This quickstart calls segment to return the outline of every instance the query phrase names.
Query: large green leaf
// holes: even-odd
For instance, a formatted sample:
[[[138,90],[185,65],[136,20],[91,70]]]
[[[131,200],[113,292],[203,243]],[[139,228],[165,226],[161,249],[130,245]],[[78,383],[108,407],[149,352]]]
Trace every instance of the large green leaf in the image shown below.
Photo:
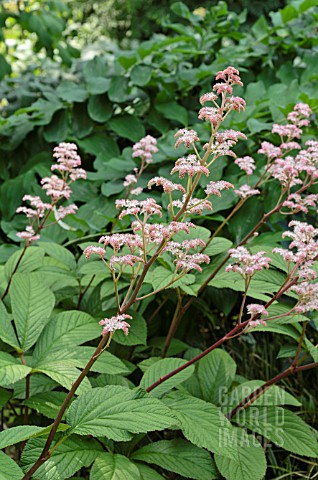
[[[139,118],[133,115],[126,114],[114,117],[110,120],[109,124],[111,129],[120,137],[127,138],[132,141],[135,142],[139,141],[141,138],[145,136],[145,130],[143,125]]]
[[[162,440],[145,446],[134,452],[131,459],[157,465],[167,470],[178,474],[190,479],[203,480],[210,480],[217,477],[215,469],[210,456],[208,452],[182,439],[176,439],[172,440]]]
[[[21,379],[26,377],[31,371],[31,368],[21,364],[19,361],[9,354],[4,352],[0,352],[0,385],[4,386],[12,384]]]
[[[219,254],[230,249],[233,244],[229,239],[224,238],[220,237],[217,237],[212,240],[210,244],[205,248],[204,253],[210,256],[218,255]]]
[[[142,480],[165,480],[163,476],[161,475],[155,470],[149,467],[148,465],[141,463],[138,462],[137,465],[141,477],[139,478]]]
[[[294,397],[284,389],[274,385],[273,385],[263,393],[253,404],[255,406],[290,405],[297,406],[301,406],[301,403]],[[228,392],[222,402],[222,408],[226,413],[230,411],[246,397],[252,393],[258,388],[265,384],[263,380],[253,380],[251,381],[244,382],[235,388]]]
[[[46,254],[55,259],[61,262],[69,268],[67,269],[74,270],[76,267],[76,262],[74,256],[70,251],[54,242],[44,242],[40,241],[40,247],[44,250]]]
[[[111,454],[105,452],[98,457],[95,461],[90,474],[90,480],[140,480],[140,474],[137,466],[132,463],[128,458],[122,455],[116,454]]]
[[[73,436],[62,443],[54,452],[50,457],[32,476],[35,480],[63,480],[71,476],[83,467],[89,467],[93,462],[102,452],[102,448],[94,439],[85,439]],[[29,470],[39,457],[43,449],[45,443],[44,439],[39,438],[28,441],[22,455],[21,462],[21,466],[24,472]]]
[[[55,391],[50,391],[48,392],[44,392],[33,395],[23,403],[31,408],[35,410],[39,413],[49,418],[55,419],[60,408],[66,396],[66,393]]]
[[[14,330],[12,326],[10,317],[2,301],[0,301],[0,336],[1,340],[14,348],[19,352],[22,352],[15,334]]]
[[[59,97],[66,101],[70,103],[77,102],[83,102],[87,97],[87,92],[83,86],[79,85],[74,82],[67,80],[63,80],[60,84],[57,89],[57,93]]]
[[[65,360],[58,361],[53,361],[45,363],[44,361],[38,366],[34,370],[37,372],[43,373],[49,377],[53,380],[61,385],[68,390],[70,390],[73,384],[77,379],[81,373],[79,369],[75,368],[72,362]],[[76,392],[77,395],[81,394],[91,389],[91,385],[87,377],[85,377]]]
[[[232,427],[229,421],[225,418],[217,407],[204,401],[188,395],[184,395],[179,392],[173,392],[163,399],[164,403],[172,410],[179,420],[181,429],[185,437],[192,443],[200,447],[205,448],[210,451],[231,457],[236,454],[237,450],[235,443],[229,443],[226,450],[220,445],[220,438],[225,437],[231,439],[232,431]]]
[[[113,108],[112,104],[108,99],[106,95],[94,95],[89,98],[88,105],[88,112],[91,118],[96,122],[103,123],[110,119],[112,115]]]
[[[20,480],[23,476],[23,472],[19,466],[7,455],[3,452],[0,451],[0,480]]]
[[[151,66],[145,65],[140,65],[136,64],[133,68],[131,72],[131,80],[135,85],[142,86],[146,85],[150,80],[152,75],[153,69]]]
[[[8,446],[14,445],[20,442],[28,439],[38,434],[46,428],[35,426],[27,426],[21,425],[23,426],[12,427],[7,429],[0,432],[0,451]]]
[[[234,379],[236,368],[236,364],[229,354],[223,350],[219,349],[215,349],[199,361],[198,368],[198,376],[201,389],[203,395],[203,399],[214,404],[218,404],[222,403],[222,398],[225,392],[230,386]]]
[[[264,452],[261,446],[254,436],[246,434],[245,430],[233,428],[231,437],[224,436],[220,443],[225,452],[228,444],[230,445],[236,443],[238,452],[230,457],[229,456],[216,453],[214,458],[219,471],[226,480],[262,480],[266,471],[266,460]]]
[[[91,434],[98,436],[106,436],[111,439],[119,441],[127,437],[129,433],[144,433],[155,430],[161,430],[179,424],[175,416],[160,400],[146,396],[140,398],[136,398],[136,392],[124,387],[118,386],[108,386],[95,389],[80,396],[70,407],[67,414],[67,423],[72,427],[74,432],[83,435]]]
[[[32,361],[34,366],[38,366],[51,361],[59,360],[60,351],[71,351],[75,346],[89,341],[101,335],[100,327],[95,319],[86,313],[78,311],[67,311],[54,316],[42,333],[35,347]]]
[[[295,413],[281,407],[259,407],[253,406],[243,412],[238,412],[234,419],[241,425],[243,425],[249,429],[262,435],[286,450],[293,452],[297,454],[312,457],[318,457],[318,442],[311,428],[299,417]]]
[[[91,371],[104,374],[116,375],[121,374],[127,374],[131,372],[122,361],[114,355],[107,351],[105,351],[99,356],[91,368]],[[65,350],[60,352],[60,356],[63,356],[63,358],[70,360],[70,359],[75,360],[74,365],[79,367],[83,369],[93,355],[96,349],[93,347],[84,346],[86,347],[76,347],[73,351],[69,351]]]
[[[44,284],[40,282],[36,276],[31,273],[27,274],[16,273],[13,278],[10,291],[13,318],[16,326],[18,336],[22,350],[25,351],[35,344],[41,333],[44,327],[47,323],[54,307],[55,302],[55,298],[52,292]]]
[[[142,378],[140,384],[141,387],[145,389],[151,385],[155,382],[160,378],[186,363],[186,360],[181,359],[177,358],[168,358],[157,361],[148,368]],[[186,380],[193,374],[194,370],[194,366],[190,366],[172,377],[161,384],[151,391],[151,395],[156,397],[160,397],[164,393],[178,385]]]
[[[24,272],[31,272],[38,269],[42,265],[42,261],[44,256],[44,251],[40,248],[30,246],[32,247],[28,247],[18,267],[17,272],[21,273]],[[12,274],[13,270],[14,270],[21,255],[22,251],[23,250],[19,250],[13,254],[5,264],[4,272],[7,282]]]

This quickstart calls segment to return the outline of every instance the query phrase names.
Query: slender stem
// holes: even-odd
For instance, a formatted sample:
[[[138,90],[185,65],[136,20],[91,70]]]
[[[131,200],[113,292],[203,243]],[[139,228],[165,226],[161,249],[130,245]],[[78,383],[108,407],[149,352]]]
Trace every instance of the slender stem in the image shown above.
[[[76,307],[76,309],[79,309],[81,304],[81,302],[85,294],[88,290],[92,283],[96,275],[94,274],[93,274],[89,282],[83,291],[81,289],[81,284],[80,287],[80,292],[78,300]]]
[[[71,400],[77,389],[84,379],[88,373],[90,369],[97,359],[103,350],[108,340],[108,336],[106,335],[102,337],[102,338],[93,355],[77,379],[73,384],[62,405],[52,426],[51,430],[41,454],[37,461],[35,463],[24,476],[22,480],[26,480],[31,479],[33,474],[37,471],[40,466],[47,461],[51,454],[50,447],[53,441],[59,425],[66,410]]]
[[[255,320],[261,315],[256,313],[252,318],[241,323],[236,325],[233,329],[212,345],[202,352],[181,366],[174,370],[168,374],[161,377],[155,382],[146,389],[147,393],[151,391],[159,385],[198,361],[212,351],[217,348],[225,342],[236,336],[239,332],[243,332],[250,322]],[[267,308],[273,303],[281,296],[293,285],[298,282],[298,278],[295,278],[286,285],[280,288],[278,292],[269,300],[265,306]]]
[[[230,420],[240,409],[246,409],[260,397],[271,386],[290,375],[303,371],[318,367],[318,362],[313,363],[301,366],[294,366],[293,364],[284,371],[274,377],[259,387],[253,392],[247,396],[234,408],[225,416]]]
[[[174,335],[178,325],[178,323],[176,322],[178,318],[178,314],[182,305],[182,296],[180,293],[179,289],[177,289],[178,299],[176,307],[172,321],[170,325],[169,331],[167,336],[165,342],[162,352],[161,357],[164,358],[166,357],[172,339]]]
[[[250,283],[251,279],[250,277],[246,278],[245,279],[245,287],[243,296],[241,304],[239,313],[238,322],[240,324],[242,319],[244,308],[246,300],[248,288]]]
[[[308,322],[304,322],[302,327],[302,331],[298,344],[296,352],[295,357],[292,363],[292,367],[296,367],[298,362],[301,349],[304,340],[307,324],[308,326]]]

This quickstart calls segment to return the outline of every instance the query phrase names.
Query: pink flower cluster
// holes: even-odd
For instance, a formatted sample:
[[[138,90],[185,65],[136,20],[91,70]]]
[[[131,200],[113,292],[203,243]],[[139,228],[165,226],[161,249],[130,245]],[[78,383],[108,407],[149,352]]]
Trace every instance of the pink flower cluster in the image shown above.
[[[143,138],[133,146],[133,150],[132,157],[135,158],[140,157],[143,163],[144,161],[147,165],[153,162],[153,154],[157,152],[158,152],[157,144],[157,140],[153,137],[149,135],[147,135],[147,136]]]
[[[240,169],[245,171],[247,175],[252,175],[254,170],[255,170],[256,166],[255,167],[255,162],[253,158],[249,156],[245,156],[243,157],[237,158],[234,163],[239,166]]]
[[[51,166],[51,170],[59,171],[60,177],[54,174],[49,177],[45,177],[41,180],[42,188],[51,199],[51,203],[43,202],[39,196],[25,195],[22,201],[29,201],[32,208],[22,206],[17,208],[17,213],[24,213],[29,220],[29,224],[23,232],[18,232],[16,235],[28,244],[39,239],[40,237],[39,233],[43,226],[50,212],[53,211],[55,216],[56,221],[62,220],[66,216],[70,214],[75,214],[78,207],[74,204],[56,207],[57,203],[64,198],[69,199],[72,193],[70,184],[79,179],[86,179],[86,171],[79,167],[82,161],[77,153],[77,146],[72,143],[60,143],[54,150],[53,157],[57,159],[57,163]]]
[[[225,270],[228,272],[231,271],[241,274],[243,278],[252,277],[256,272],[262,270],[265,266],[265,268],[269,268],[269,262],[272,260],[268,257],[264,256],[266,252],[262,251],[252,254],[243,246],[239,246],[239,247],[229,250],[230,256],[231,258],[237,260],[233,263],[228,265]]]
[[[164,249],[164,250],[172,253],[176,257],[175,261],[177,270],[188,271],[194,269],[200,272],[203,270],[200,266],[201,263],[208,263],[211,261],[207,255],[200,253],[189,254],[190,250],[200,247],[204,247],[206,245],[204,241],[198,238],[194,239],[186,240],[181,243],[172,241],[168,242]]]
[[[174,183],[167,179],[163,177],[153,177],[148,183],[148,187],[150,190],[152,185],[161,186],[163,187],[164,192],[169,193],[170,193],[175,190],[179,190],[180,192],[185,193],[185,190],[183,186],[179,184]]]
[[[157,224],[143,224],[137,220],[132,223],[132,228],[134,232],[143,231],[144,237],[147,243],[151,243],[160,244],[164,239],[168,240],[180,231],[184,231],[185,233],[189,233],[191,228],[195,228],[194,224],[190,222],[182,222],[172,221],[169,225]]]
[[[121,330],[126,334],[124,335],[128,335],[128,329],[131,325],[124,320],[128,319],[132,319],[132,316],[131,316],[127,314],[118,314],[118,315],[107,318],[102,319],[98,324],[103,325],[103,335],[109,334],[113,334],[116,330]]]
[[[147,218],[152,215],[158,214],[156,215],[162,216],[161,209],[162,211],[162,207],[156,203],[156,201],[152,198],[148,198],[143,201],[124,199],[116,200],[116,208],[121,210],[119,217],[121,219],[127,215],[132,215],[138,218],[140,214]]]
[[[187,174],[190,178],[199,173],[202,173],[209,177],[209,172],[208,168],[201,164],[198,158],[193,154],[191,154],[186,157],[182,157],[177,160],[175,164],[175,167],[171,170],[171,174],[176,173],[174,172],[179,172],[179,177],[182,178]]]
[[[267,324],[265,320],[261,319],[252,319],[257,316],[262,315],[268,316],[268,312],[263,305],[257,304],[250,304],[247,306],[247,310],[251,317],[249,324],[249,327],[255,328],[259,325],[266,326]]]
[[[235,189],[234,192],[242,199],[246,199],[246,198],[260,194],[260,192],[258,189],[254,189],[249,186],[248,184],[243,184],[239,189]]]
[[[180,144],[184,143],[186,147],[186,148],[190,148],[194,143],[194,142],[199,141],[199,138],[197,132],[193,130],[184,128],[179,130],[175,133],[174,137],[178,139],[177,140],[175,146],[177,149]]]
[[[212,205],[210,201],[204,199],[192,198],[187,202],[187,207],[185,211],[191,214],[202,214],[203,210],[207,210],[212,211]],[[180,209],[184,206],[186,195],[184,195],[182,199],[183,200],[176,200],[172,201],[172,205]],[[168,211],[169,209],[170,211],[171,207],[169,204],[168,207]]]

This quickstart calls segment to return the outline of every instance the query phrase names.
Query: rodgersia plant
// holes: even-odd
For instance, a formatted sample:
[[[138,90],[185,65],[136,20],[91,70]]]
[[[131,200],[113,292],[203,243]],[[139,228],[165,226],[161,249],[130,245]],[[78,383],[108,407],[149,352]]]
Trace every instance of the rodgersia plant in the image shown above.
[[[26,197],[33,208],[19,207],[19,212],[25,213],[31,222],[20,236],[25,242],[25,247],[10,272],[3,296],[8,309],[1,305],[2,323],[12,332],[0,338],[20,355],[21,364],[6,352],[0,362],[16,373],[13,377],[7,370],[1,385],[17,389],[16,383],[24,381],[24,427],[14,427],[0,434],[0,445],[8,446],[28,439],[20,462],[23,471],[6,456],[7,468],[17,468],[21,478],[65,478],[94,462],[90,478],[94,480],[111,472],[134,479],[165,478],[145,464],[150,463],[189,478],[216,478],[216,468],[225,479],[263,479],[266,469],[265,453],[256,437],[247,434],[245,428],[299,455],[318,456],[317,443],[313,431],[293,412],[278,405],[299,403],[289,393],[285,400],[278,401],[274,395],[284,391],[272,389],[269,405],[260,403],[260,398],[275,384],[287,376],[316,367],[318,363],[316,346],[305,336],[310,312],[318,310],[315,261],[318,257],[318,230],[303,221],[291,220],[283,236],[285,245],[269,250],[256,242],[258,232],[274,214],[293,215],[316,207],[318,196],[307,192],[318,182],[317,155],[318,142],[309,139],[303,149],[300,140],[304,128],[308,127],[311,111],[306,104],[298,104],[288,116],[288,125],[274,125],[272,133],[279,136],[279,147],[265,140],[258,152],[266,158],[260,167],[251,156],[236,157],[234,150],[238,141],[247,139],[244,133],[222,128],[222,123],[231,113],[237,115],[246,108],[244,99],[233,95],[234,89],[243,85],[237,69],[229,67],[217,74],[213,91],[201,96],[199,118],[209,125],[210,135],[201,148],[199,134],[191,128],[182,128],[175,133],[176,148],[183,146],[190,152],[178,158],[171,170],[171,179],[155,175],[148,183],[149,192],[162,190],[168,201],[162,205],[152,196],[145,198],[137,182],[157,151],[156,139],[148,135],[134,146],[132,155],[138,162],[135,170],[124,179],[125,197],[116,201],[118,215],[112,226],[119,231],[104,233],[96,244],[84,246],[85,260],[104,267],[95,271],[112,280],[115,308],[104,312],[105,317],[97,320],[77,310],[57,314],[48,323],[54,304],[49,288],[45,302],[28,302],[28,315],[17,300],[18,288],[24,285],[19,268],[26,250],[36,241],[53,210],[57,221],[66,214],[75,212],[75,206],[57,206],[60,200],[70,198],[70,182],[86,177],[73,144],[62,144],[54,151],[59,163],[53,166],[61,175],[43,179],[42,184],[52,203],[46,203],[37,197]],[[209,285],[216,286],[222,281],[230,288],[242,291],[243,296],[235,324],[213,344],[190,358],[166,358],[177,327],[194,301]],[[259,331],[286,333],[285,323],[293,325],[296,344],[289,366],[275,377],[255,386],[246,394],[240,380],[235,378],[236,364],[227,352],[218,347],[237,337]],[[110,379],[111,364],[122,372],[130,373],[131,362],[123,363],[106,350],[116,342],[132,346],[139,344],[129,339],[139,332],[136,327],[151,298],[168,288],[176,288],[177,298],[176,307],[160,357],[150,357],[139,365],[143,373],[138,389],[127,379]],[[278,193],[275,203],[236,246],[219,234],[250,197],[262,195],[268,182],[276,182]],[[237,196],[237,203],[211,236],[194,222],[204,213],[212,211],[215,200],[231,189]],[[239,186],[211,177],[212,164],[225,155],[236,159],[235,164],[246,176],[246,182]],[[35,408],[42,414],[53,415],[44,406],[46,392],[53,395],[54,421],[47,429],[28,425],[28,408]],[[62,249],[54,253],[57,261],[64,259],[71,270],[75,259]],[[50,387],[32,385],[31,380],[39,375],[54,382]],[[172,430],[158,441],[146,432]],[[83,457],[72,461],[66,454],[77,450],[83,451]],[[101,339],[97,347],[81,346],[100,335]],[[36,272],[30,274],[34,287],[42,291]],[[81,300],[94,281],[95,274],[80,293]],[[128,232],[120,233],[121,221],[130,221]],[[106,373],[106,378],[95,379],[89,372]],[[15,322],[15,331],[9,329],[11,311]],[[286,419],[278,425],[275,416],[277,412]],[[52,246],[43,244],[46,253],[52,254]],[[59,463],[59,452],[69,460]],[[255,172],[259,173],[258,180],[252,185]],[[181,430],[184,438],[178,438],[177,430]],[[188,300],[183,301],[186,293],[192,294]]]

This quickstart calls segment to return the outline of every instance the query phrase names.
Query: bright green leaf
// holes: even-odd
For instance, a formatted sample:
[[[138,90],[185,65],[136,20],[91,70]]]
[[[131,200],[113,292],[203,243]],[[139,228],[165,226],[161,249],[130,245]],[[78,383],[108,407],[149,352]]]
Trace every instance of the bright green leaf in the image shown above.
[[[90,476],[90,480],[140,480],[140,474],[137,466],[132,463],[128,458],[122,455],[116,454],[104,453],[96,459],[91,470]]]

